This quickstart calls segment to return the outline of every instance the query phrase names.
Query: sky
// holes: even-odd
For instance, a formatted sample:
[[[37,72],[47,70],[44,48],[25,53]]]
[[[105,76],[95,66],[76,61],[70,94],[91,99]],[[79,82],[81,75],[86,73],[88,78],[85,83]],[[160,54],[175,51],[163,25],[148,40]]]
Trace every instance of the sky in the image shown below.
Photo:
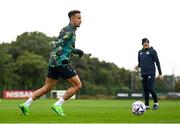
[[[180,58],[179,54],[180,28],[180,0],[0,0],[0,43],[15,41],[17,36],[25,32],[30,32],[37,31],[42,32],[49,36],[58,36],[61,29],[69,23],[67,13],[71,10],[77,9],[81,11],[82,19],[81,27],[76,31],[76,48],[82,49],[86,53],[91,53],[93,57],[100,58],[98,60],[115,63],[119,68],[123,67],[132,71],[137,64],[137,53],[142,47],[141,42],[142,38],[147,37],[150,41],[150,45],[157,51],[161,65],[163,75],[169,75],[171,74],[180,75]]]

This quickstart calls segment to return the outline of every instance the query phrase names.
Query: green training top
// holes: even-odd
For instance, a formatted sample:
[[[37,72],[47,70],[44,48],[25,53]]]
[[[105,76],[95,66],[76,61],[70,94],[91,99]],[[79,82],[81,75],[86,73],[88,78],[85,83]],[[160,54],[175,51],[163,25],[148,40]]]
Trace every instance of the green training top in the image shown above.
[[[53,49],[50,55],[49,66],[52,67],[62,66],[63,64],[62,65],[62,60],[67,59],[69,62],[70,57],[72,56],[73,52],[75,49],[75,43],[76,37],[75,30],[76,32],[76,27],[75,27],[70,23],[69,25],[64,27],[61,31],[57,40],[53,44]]]

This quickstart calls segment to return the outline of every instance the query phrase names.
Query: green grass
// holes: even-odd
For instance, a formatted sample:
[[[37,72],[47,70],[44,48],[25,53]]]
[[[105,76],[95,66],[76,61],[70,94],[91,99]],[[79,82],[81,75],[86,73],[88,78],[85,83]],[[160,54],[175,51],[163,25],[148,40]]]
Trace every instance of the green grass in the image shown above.
[[[34,102],[30,108],[30,112],[29,116],[23,116],[20,111],[18,107],[18,105],[22,103],[25,100],[4,100],[0,101],[0,123],[166,123],[180,123],[180,101],[176,100],[177,101],[171,101],[163,100],[159,101],[160,107],[160,109],[156,111],[152,110],[147,110],[144,115],[140,116],[137,116],[131,113],[131,105],[134,100],[70,100],[68,101],[63,105],[66,116],[64,117],[57,116],[50,108],[51,106],[56,100],[38,100]],[[151,103],[152,105],[152,100]]]

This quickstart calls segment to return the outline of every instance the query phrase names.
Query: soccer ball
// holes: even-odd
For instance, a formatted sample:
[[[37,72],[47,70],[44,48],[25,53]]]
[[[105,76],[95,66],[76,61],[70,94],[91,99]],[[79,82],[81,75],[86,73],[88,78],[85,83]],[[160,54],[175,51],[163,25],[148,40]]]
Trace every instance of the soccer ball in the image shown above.
[[[144,103],[140,101],[135,101],[132,105],[132,112],[136,115],[143,115],[146,110],[146,107]]]

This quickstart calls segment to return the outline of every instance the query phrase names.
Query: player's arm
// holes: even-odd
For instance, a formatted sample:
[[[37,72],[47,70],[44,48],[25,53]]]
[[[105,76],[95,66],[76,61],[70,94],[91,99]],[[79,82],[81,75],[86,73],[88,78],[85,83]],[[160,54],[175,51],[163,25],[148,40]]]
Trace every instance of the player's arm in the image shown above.
[[[68,64],[69,63],[69,59],[66,55],[62,54],[63,47],[65,42],[66,42],[73,36],[73,32],[70,28],[66,27],[62,29],[58,38],[57,42],[57,46],[55,47],[59,48],[59,51],[56,53],[60,56],[62,63],[63,64]]]
[[[154,56],[154,60],[158,69],[159,75],[161,78],[162,74],[161,68],[158,56],[156,51],[155,49],[153,53]]]
[[[66,27],[62,29],[58,37],[56,44],[62,46],[63,46],[63,44],[73,36],[73,32],[72,29]]]
[[[135,67],[136,70],[138,71],[140,67],[140,55],[138,51],[138,65],[136,66]]]

